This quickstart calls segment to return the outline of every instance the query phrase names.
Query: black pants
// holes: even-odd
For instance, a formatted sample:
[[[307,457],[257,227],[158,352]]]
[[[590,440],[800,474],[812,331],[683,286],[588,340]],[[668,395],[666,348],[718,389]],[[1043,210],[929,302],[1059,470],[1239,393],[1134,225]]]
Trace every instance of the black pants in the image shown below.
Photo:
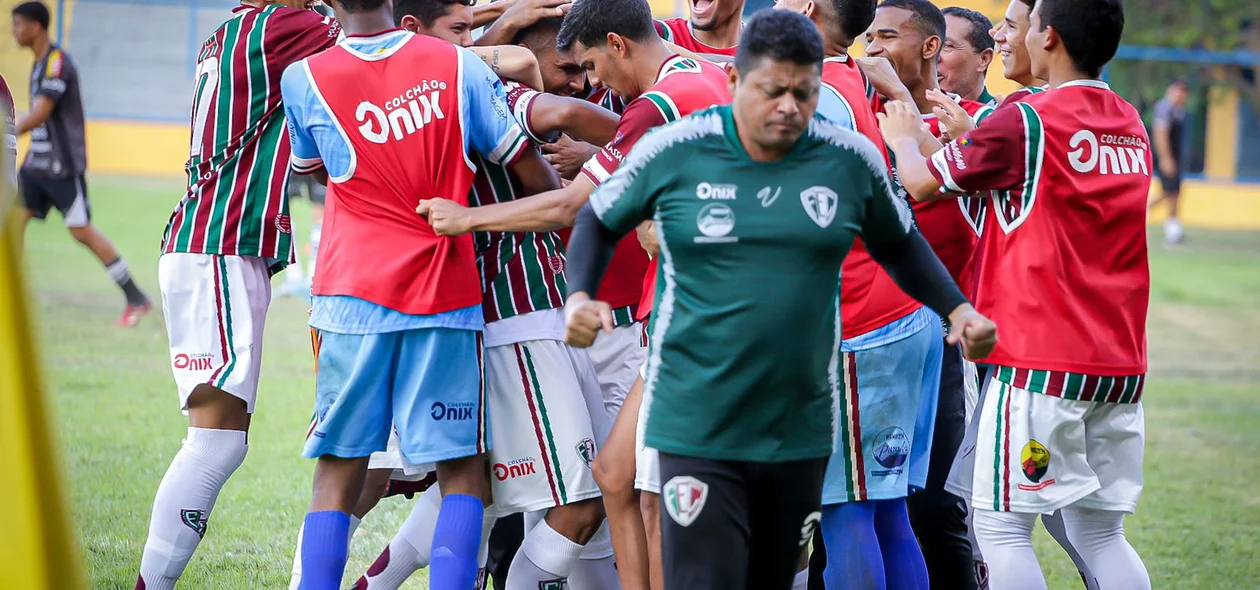
[[[967,535],[967,508],[963,500],[947,492],[944,487],[951,467],[964,435],[966,426],[965,413],[963,359],[959,346],[947,346],[944,355],[939,400],[931,451],[927,487],[909,497],[907,503],[912,527],[919,541],[927,565],[931,587],[935,590],[975,590],[976,585],[971,544]]]
[[[512,562],[523,541],[524,535],[524,514],[517,513],[496,519],[489,540],[489,551],[486,569],[493,582],[494,590],[504,590],[506,586],[507,575]]]
[[[821,520],[821,494],[827,458],[781,463],[764,463],[706,460],[660,453],[663,571],[666,590],[789,590],[799,566],[801,554]]]

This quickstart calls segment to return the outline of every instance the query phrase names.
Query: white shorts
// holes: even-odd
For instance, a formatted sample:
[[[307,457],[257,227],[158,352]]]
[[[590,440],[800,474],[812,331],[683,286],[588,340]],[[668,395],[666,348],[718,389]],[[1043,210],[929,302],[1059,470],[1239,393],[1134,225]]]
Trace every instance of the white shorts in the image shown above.
[[[209,384],[246,402],[248,413],[254,411],[260,369],[265,318],[271,298],[270,275],[266,261],[262,257],[246,256],[169,253],[161,256],[159,262],[159,283],[174,375],[179,391],[181,407],[186,413],[188,398],[198,384]]]
[[[645,443],[645,436],[649,412],[650,401],[647,391],[645,390],[637,421],[635,441],[636,447],[635,482],[635,489],[651,493],[660,494],[661,487],[660,478],[659,451],[653,448],[647,447]],[[646,360],[639,370],[639,377],[646,379]]]
[[[399,439],[395,430],[391,429],[386,451],[371,453],[369,460],[369,469],[391,469],[393,472],[389,479],[407,481],[419,481],[425,478],[427,474],[436,468],[432,463],[420,464],[414,464],[408,461],[402,455],[399,448]]]
[[[963,442],[946,487],[951,493],[970,500],[975,508],[995,511],[1045,514],[1069,506],[1134,513],[1141,494],[1143,482],[1144,419],[1142,405],[1067,400],[1021,389],[990,377],[979,400],[976,415]]]
[[[969,424],[973,416],[979,397],[979,385],[978,366],[973,362],[963,358],[963,376],[964,396],[965,424]]]
[[[612,333],[600,333],[592,346],[586,349],[595,368],[603,396],[607,422],[612,425],[640,369],[647,359],[647,348],[644,342],[644,327],[641,321],[633,324],[614,328]]]
[[[607,433],[603,412],[603,400],[594,369],[586,353],[555,340],[536,340],[488,348],[485,355],[489,403],[491,443],[490,455],[492,492],[498,515],[539,510],[599,497],[600,493],[591,468],[598,446],[597,432]]]

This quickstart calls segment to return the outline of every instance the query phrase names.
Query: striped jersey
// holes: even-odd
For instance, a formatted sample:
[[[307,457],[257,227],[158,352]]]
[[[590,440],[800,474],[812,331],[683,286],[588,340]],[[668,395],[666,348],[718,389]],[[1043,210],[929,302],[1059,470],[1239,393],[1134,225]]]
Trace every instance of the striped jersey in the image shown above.
[[[988,361],[1000,367],[996,375],[1014,386],[1070,399],[1131,402],[1140,396],[1143,374],[1147,371],[1146,324],[1150,286],[1145,223],[1151,164],[1149,138],[1138,112],[1100,81],[1080,79],[997,109],[982,125],[933,154],[929,167],[946,192],[1000,191],[993,197],[980,247],[984,264],[980,265],[975,307],[1001,325],[1001,339]]]
[[[288,65],[333,46],[341,30],[335,20],[314,11],[270,5],[263,8],[243,5],[203,43],[198,56],[191,117],[191,136],[186,191],[171,216],[163,237],[163,251],[264,257],[272,260],[275,271],[293,261],[291,226],[286,189],[291,151],[281,99],[280,76]]]
[[[656,20],[654,25],[658,35],[664,40],[694,53],[720,55],[734,57],[738,47],[719,48],[708,45],[697,39],[689,19],[680,17]]]
[[[483,294],[483,310],[486,324],[531,312],[562,307],[567,293],[564,275],[565,259],[563,244],[557,232],[475,232],[473,236]],[[472,159],[477,169],[469,199],[470,207],[511,201],[524,196],[519,180],[505,167],[473,153]],[[537,91],[518,83],[505,80],[504,84],[508,105],[521,128],[535,143],[545,143],[555,137],[541,136],[530,126],[530,114]]]
[[[1044,87],[1031,86],[1022,88],[1008,95],[1000,102],[992,102],[984,103],[985,106],[973,114],[974,125],[978,125],[994,112],[996,108],[1009,104],[1025,100],[1034,95],[1045,91]]]

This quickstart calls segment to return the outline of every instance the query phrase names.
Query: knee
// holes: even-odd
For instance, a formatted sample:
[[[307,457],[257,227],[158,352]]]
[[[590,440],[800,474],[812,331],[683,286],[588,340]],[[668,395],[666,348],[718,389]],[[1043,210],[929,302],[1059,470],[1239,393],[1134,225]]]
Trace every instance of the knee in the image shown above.
[[[1071,543],[1075,546],[1104,543],[1111,538],[1123,538],[1125,534],[1123,527],[1124,512],[1094,510],[1074,507],[1065,508],[1060,512],[1066,535]]]
[[[75,240],[82,244],[86,245],[90,243],[94,234],[94,230],[89,224],[88,226],[76,227],[72,227],[68,228],[69,232]]]
[[[548,515],[548,523],[555,530],[576,543],[584,545],[593,537],[600,527],[604,518],[604,511],[598,498],[575,503],[552,509]]]
[[[592,471],[596,482],[604,496],[624,501],[634,493],[634,466],[632,460],[627,468],[627,462],[617,460],[617,454],[607,453],[599,453],[592,464]]]
[[[982,552],[985,551],[984,546],[1004,546],[1030,545],[1032,532],[1038,515],[1009,512],[997,512],[989,510],[976,509],[973,519],[973,529],[977,540],[982,547]]]

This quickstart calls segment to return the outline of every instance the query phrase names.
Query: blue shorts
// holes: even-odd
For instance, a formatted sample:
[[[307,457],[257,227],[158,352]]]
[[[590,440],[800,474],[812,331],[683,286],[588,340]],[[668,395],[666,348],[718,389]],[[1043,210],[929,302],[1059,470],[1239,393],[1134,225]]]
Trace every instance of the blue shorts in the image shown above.
[[[386,449],[391,426],[398,432],[400,453],[412,464],[432,463],[485,453],[488,449],[488,418],[484,382],[482,335],[479,331],[443,328],[427,328],[368,335],[351,335],[314,330],[317,361],[317,397],[312,425],[302,454],[309,459],[327,455],[344,458],[361,458]]]
[[[840,399],[838,446],[828,464],[823,493],[823,504],[902,498],[908,495],[911,485],[921,486],[925,480],[938,392],[943,344],[939,319],[919,323],[920,327],[908,336],[873,348],[843,353],[844,381]],[[926,419],[926,436],[920,424]],[[922,474],[916,473],[921,461]]]

